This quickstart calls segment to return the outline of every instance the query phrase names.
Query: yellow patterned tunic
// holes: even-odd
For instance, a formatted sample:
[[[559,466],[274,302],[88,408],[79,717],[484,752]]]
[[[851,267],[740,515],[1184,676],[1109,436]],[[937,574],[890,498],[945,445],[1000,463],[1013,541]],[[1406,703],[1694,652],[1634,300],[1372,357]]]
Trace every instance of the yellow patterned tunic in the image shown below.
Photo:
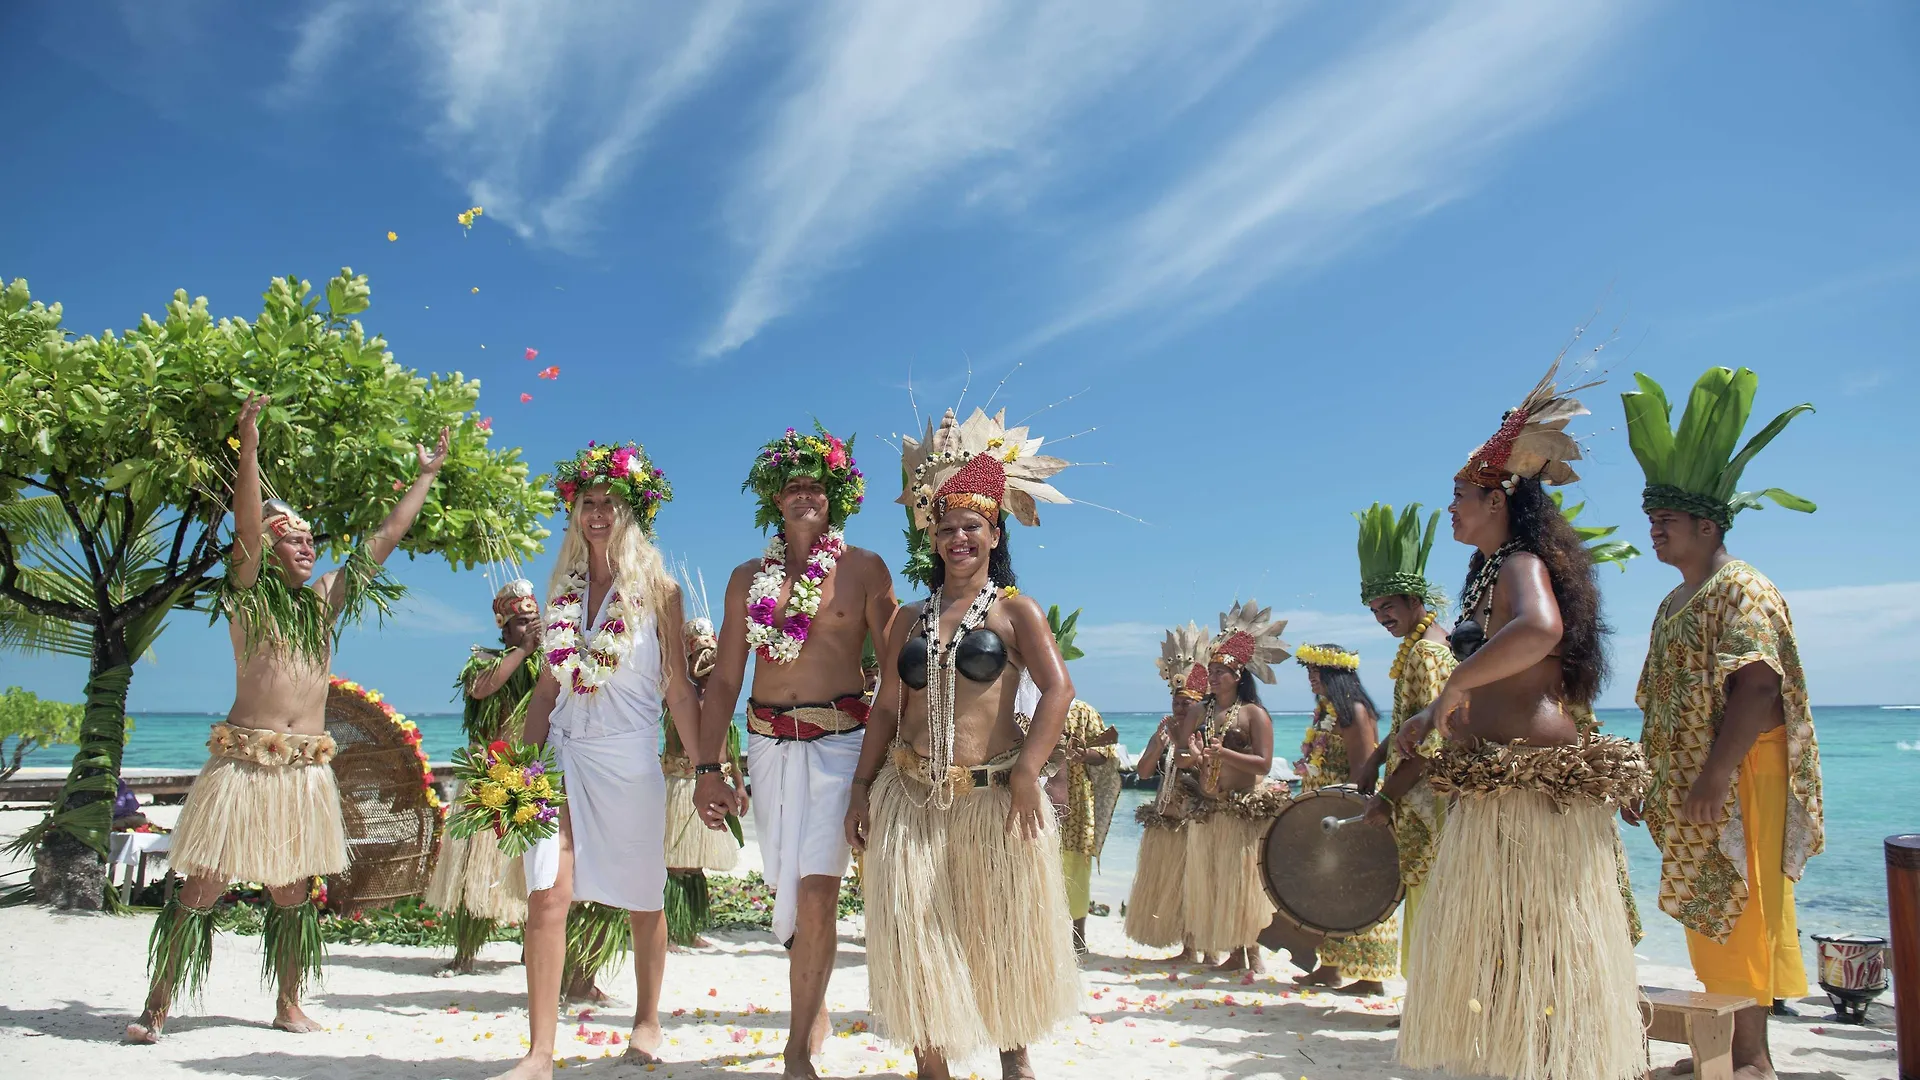
[[[1818,750],[1805,682],[1787,604],[1773,584],[1750,565],[1736,559],[1719,568],[1686,604],[1672,612],[1671,593],[1656,619],[1636,698],[1645,718],[1641,744],[1654,776],[1644,809],[1645,822],[1663,857],[1658,905],[1689,929],[1724,943],[1749,900],[1744,837],[1734,784],[1730,784],[1722,824],[1695,824],[1679,821],[1678,811],[1705,763],[1724,716],[1727,678],[1749,664],[1764,663],[1779,674],[1788,742],[1788,811],[1782,867],[1788,879],[1799,880],[1807,859],[1824,849],[1823,802]]]
[[[1398,920],[1390,916],[1386,921],[1359,935],[1327,939],[1317,952],[1322,965],[1338,969],[1343,978],[1352,981],[1380,981],[1397,974],[1399,965]],[[1313,720],[1302,747],[1308,766],[1302,777],[1302,792],[1351,782],[1350,759],[1335,708],[1326,697],[1318,697]]]
[[[1066,817],[1061,826],[1061,850],[1093,858],[1099,856],[1105,832],[1097,813],[1096,796],[1096,779],[1088,766],[1075,758],[1065,766],[1069,774]],[[1063,739],[1076,740],[1083,744],[1101,735],[1107,727],[1099,712],[1086,702],[1076,699],[1071,704],[1063,730]],[[1102,766],[1117,766],[1118,758],[1114,746],[1092,748],[1102,759]]]
[[[1395,677],[1392,723],[1387,738],[1389,746],[1384,775],[1390,777],[1403,760],[1392,743],[1405,723],[1437,698],[1457,662],[1447,643],[1424,639],[1413,643]],[[1444,817],[1442,804],[1424,777],[1407,792],[1394,808],[1394,829],[1400,855],[1402,880],[1411,889],[1423,884],[1436,850]]]

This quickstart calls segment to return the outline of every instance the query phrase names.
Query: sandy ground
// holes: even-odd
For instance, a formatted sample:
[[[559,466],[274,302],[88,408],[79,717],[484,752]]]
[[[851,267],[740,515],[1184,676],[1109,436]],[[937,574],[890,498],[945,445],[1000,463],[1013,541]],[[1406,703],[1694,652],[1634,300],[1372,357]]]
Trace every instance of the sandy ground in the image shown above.
[[[153,917],[60,916],[35,907],[0,910],[0,1075],[27,1080],[74,1075],[413,1078],[474,1080],[494,1074],[519,1055],[525,1038],[524,983],[514,944],[490,945],[475,976],[434,978],[441,954],[396,946],[334,947],[324,983],[310,998],[309,1011],[327,1030],[294,1036],[267,1028],[272,1002],[260,985],[259,938],[220,936],[205,1002],[176,1016],[158,1047],[126,1046],[119,1039],[143,999],[145,945]],[[1294,992],[1284,980],[1295,972],[1270,955],[1271,973],[1254,979],[1174,968],[1124,940],[1117,916],[1088,921],[1093,954],[1083,962],[1085,997],[1082,1014],[1031,1052],[1041,1077],[1137,1078],[1350,1077],[1361,1080],[1422,1075],[1393,1064],[1398,998],[1373,1002]],[[607,983],[617,1002],[604,1009],[564,1015],[558,1045],[571,1075],[699,1077],[744,1073],[777,1075],[787,1016],[785,956],[766,934],[716,934],[713,949],[669,957],[663,1006],[668,1063],[649,1068],[618,1063],[632,999],[631,966]],[[1879,1004],[1866,1028],[1832,1024],[1822,999],[1808,999],[1800,1019],[1774,1020],[1773,1037],[1779,1073],[1785,1078],[1886,1078],[1895,1074],[1891,1009]],[[829,997],[836,1029],[819,1064],[825,1076],[911,1077],[912,1056],[875,1038],[866,1008],[867,982],[858,921],[841,925],[839,961]],[[1644,984],[1698,988],[1687,971],[1642,964]],[[1652,1044],[1656,1077],[1685,1052],[1684,1046]],[[0,811],[0,836],[19,830],[32,816]],[[997,1063],[985,1057],[964,1064],[980,1076],[998,1076]]]

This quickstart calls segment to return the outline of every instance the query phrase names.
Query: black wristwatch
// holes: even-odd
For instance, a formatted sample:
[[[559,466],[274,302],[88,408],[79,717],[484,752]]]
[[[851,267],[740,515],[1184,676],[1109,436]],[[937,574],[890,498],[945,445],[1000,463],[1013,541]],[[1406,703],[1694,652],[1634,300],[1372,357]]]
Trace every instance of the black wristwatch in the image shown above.
[[[719,763],[712,763],[708,764],[701,764],[694,766],[693,772],[696,777],[711,774],[720,773],[723,769],[723,765]]]

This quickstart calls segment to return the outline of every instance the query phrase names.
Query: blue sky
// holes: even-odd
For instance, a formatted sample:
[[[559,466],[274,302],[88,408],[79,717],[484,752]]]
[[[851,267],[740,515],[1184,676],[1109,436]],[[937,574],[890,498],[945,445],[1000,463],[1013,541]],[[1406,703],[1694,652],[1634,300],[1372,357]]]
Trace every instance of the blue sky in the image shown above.
[[[480,377],[497,436],[543,466],[587,439],[641,439],[677,486],[660,542],[718,579],[761,545],[739,482],[760,442],[815,415],[844,435],[876,479],[892,476],[890,437],[913,426],[909,372],[922,412],[993,392],[1035,424],[1086,465],[1058,478],[1066,493],[1125,513],[1061,506],[1012,539],[1024,586],[1040,600],[1084,608],[1079,690],[1103,709],[1161,708],[1151,664],[1163,628],[1251,596],[1290,614],[1289,637],[1361,648],[1370,689],[1384,699],[1392,642],[1358,606],[1352,511],[1373,501],[1445,503],[1450,474],[1589,316],[1609,385],[1587,393],[1586,519],[1645,533],[1617,395],[1643,369],[1678,393],[1712,363],[1755,367],[1761,414],[1816,403],[1746,474],[1819,500],[1819,514],[1743,514],[1732,545],[1777,580],[1793,604],[1817,703],[1912,701],[1920,590],[1907,541],[1919,525],[1907,476],[1920,321],[1919,16],[1911,6],[1565,3],[1143,3],[1120,0],[985,3],[649,4],[343,0],[270,9],[234,2],[9,5],[0,97],[14,103],[1,170],[0,277],[23,276],[81,332],[129,326],[184,287],[224,314],[253,314],[270,275],[370,274],[374,305],[364,319],[408,366]],[[335,666],[414,711],[440,710],[469,643],[492,636],[484,579],[423,560],[396,566],[415,598],[397,624],[351,635]],[[179,617],[134,681],[135,710],[224,710],[232,671],[225,634]],[[1601,704],[1628,704],[1653,607],[1678,577],[1649,558],[1604,576],[1617,670]],[[75,663],[0,655],[0,681],[77,699],[84,671]],[[880,479],[850,538],[900,563],[902,518]],[[1455,589],[1467,551],[1442,537],[1433,567]],[[1289,667],[1270,702],[1306,706],[1305,679]],[[453,219],[471,204],[486,210],[469,235]]]

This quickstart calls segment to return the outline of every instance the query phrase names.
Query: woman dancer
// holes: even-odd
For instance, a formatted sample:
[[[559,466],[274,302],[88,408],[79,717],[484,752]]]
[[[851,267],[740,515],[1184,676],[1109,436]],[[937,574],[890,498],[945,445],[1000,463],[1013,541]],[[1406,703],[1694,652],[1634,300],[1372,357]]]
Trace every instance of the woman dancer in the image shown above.
[[[697,743],[698,707],[678,633],[683,620],[681,592],[650,539],[654,518],[672,490],[635,443],[617,448],[591,445],[574,459],[556,465],[556,489],[570,515],[553,574],[543,644],[547,665],[536,686],[525,726],[525,740],[553,747],[568,796],[557,836],[538,845],[524,857],[530,894],[525,928],[530,1044],[526,1055],[505,1077],[551,1077],[569,905],[576,898],[628,910],[635,953],[636,1011],[625,1060],[650,1064],[662,1040],[657,1011],[667,946],[663,904],[665,877],[665,783],[659,757],[662,706],[669,708],[684,744]]]
[[[1156,798],[1139,806],[1135,816],[1142,829],[1137,867],[1126,908],[1124,927],[1126,935],[1136,943],[1157,948],[1183,946],[1173,963],[1208,962],[1208,957],[1194,950],[1184,915],[1183,895],[1186,872],[1186,839],[1180,807],[1187,797],[1180,789],[1180,772],[1172,765],[1179,749],[1186,746],[1192,708],[1206,693],[1204,667],[1199,668],[1200,676],[1189,685],[1187,677],[1208,645],[1208,635],[1197,623],[1168,629],[1157,668],[1170,690],[1171,708],[1143,749],[1137,765],[1137,775],[1142,781],[1160,776]]]
[[[1605,1080],[1631,1080],[1645,1072],[1635,964],[1616,876],[1614,807],[1639,799],[1649,775],[1635,743],[1604,736],[1581,737],[1574,713],[1594,699],[1607,671],[1598,589],[1590,556],[1542,485],[1571,483],[1580,449],[1562,429],[1585,408],[1552,386],[1557,364],[1457,473],[1450,508],[1454,538],[1474,548],[1451,646],[1462,659],[1433,704],[1409,720],[1397,737],[1398,751],[1411,759],[1434,729],[1452,739],[1426,765],[1434,790],[1453,800],[1429,876],[1413,949],[1399,1048],[1404,1065],[1527,1080],[1579,1076]],[[1388,784],[1387,796],[1410,772],[1405,767]]]
[[[1042,769],[1058,745],[1074,692],[1043,608],[1017,591],[1006,541],[1005,512],[1037,525],[1034,500],[1066,501],[1043,480],[1067,463],[1034,455],[1040,443],[977,410],[964,427],[950,413],[925,443],[904,439],[910,487],[903,497],[933,542],[932,597],[900,610],[882,651],[882,685],[867,725],[845,825],[852,846],[872,849],[864,863],[871,1006],[883,1037],[914,1048],[919,1077],[946,1080],[951,1060],[990,1046],[999,1050],[1003,1077],[1033,1077],[1025,1047],[1078,1010],[1079,986],[1061,872],[1058,828],[1041,789]],[[1023,670],[1041,690],[1025,737],[1015,721],[1015,700]]]
[[[498,590],[491,604],[504,649],[475,646],[456,683],[464,702],[463,727],[470,746],[484,747],[493,740],[516,738],[538,676],[541,627],[532,582],[516,577]],[[441,849],[425,898],[428,905],[446,914],[454,938],[455,955],[439,975],[472,974],[476,955],[498,926],[519,924],[526,916],[525,887],[518,860],[504,859],[493,836],[456,837],[443,831]]]
[[[1335,644],[1305,645],[1295,657],[1306,670],[1317,703],[1303,748],[1303,759],[1298,765],[1303,793],[1329,786],[1365,783],[1369,777],[1368,765],[1378,745],[1378,712],[1358,677],[1359,655]],[[1343,992],[1363,996],[1383,995],[1385,979],[1397,973],[1398,930],[1391,917],[1360,935],[1328,938],[1318,950],[1319,967],[1294,981],[1297,985],[1339,987]]]

